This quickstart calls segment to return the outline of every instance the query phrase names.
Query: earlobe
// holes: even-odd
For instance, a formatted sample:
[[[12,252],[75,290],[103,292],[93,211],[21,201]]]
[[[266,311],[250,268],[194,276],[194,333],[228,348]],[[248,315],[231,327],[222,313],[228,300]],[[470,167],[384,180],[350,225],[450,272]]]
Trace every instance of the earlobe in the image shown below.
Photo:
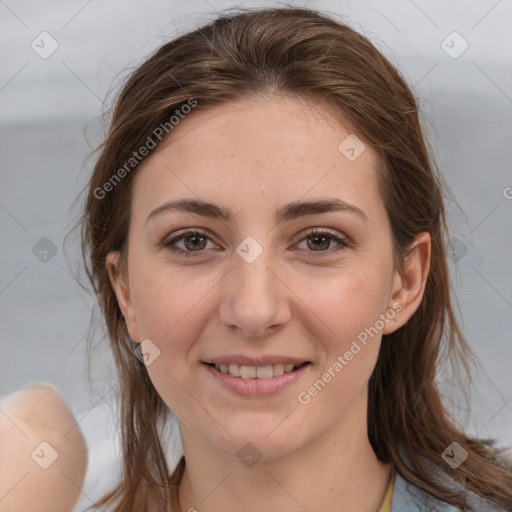
[[[130,338],[135,342],[140,342],[141,339],[130,290],[126,277],[119,267],[119,252],[113,251],[108,253],[106,260],[106,264],[111,284],[116,296],[117,302],[125,321]]]
[[[393,288],[390,300],[390,306],[397,303],[401,304],[401,308],[397,313],[393,322],[389,322],[383,330],[383,334],[390,334],[402,326],[410,319],[421,303],[423,297],[430,268],[431,246],[430,233],[424,232],[417,235],[408,254],[404,259],[403,269],[400,274],[397,270],[394,276]]]

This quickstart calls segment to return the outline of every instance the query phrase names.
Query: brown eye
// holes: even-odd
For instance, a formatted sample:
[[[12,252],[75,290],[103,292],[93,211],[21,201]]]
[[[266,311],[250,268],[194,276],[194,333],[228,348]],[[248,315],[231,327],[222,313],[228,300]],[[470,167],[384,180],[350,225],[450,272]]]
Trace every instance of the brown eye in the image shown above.
[[[189,256],[198,256],[202,254],[207,247],[207,243],[211,240],[207,233],[199,230],[190,230],[179,233],[179,236],[175,236],[163,242],[161,245],[174,253]],[[182,243],[181,248],[176,244]]]
[[[309,237],[306,239],[314,241],[311,243],[308,242],[308,248],[315,250],[319,249],[321,250],[329,248],[329,246],[331,242],[331,238],[327,236],[315,235],[311,237]]]
[[[316,229],[309,232],[300,242],[306,241],[306,250],[308,257],[320,257],[324,255],[330,255],[349,246],[349,242],[335,232],[325,229]],[[339,245],[332,250],[329,249],[333,242]],[[321,254],[311,254],[316,252]]]
[[[200,235],[194,235],[190,236],[184,237],[182,239],[184,240],[186,249],[191,250],[199,249],[204,249],[206,245],[206,237],[204,237]]]

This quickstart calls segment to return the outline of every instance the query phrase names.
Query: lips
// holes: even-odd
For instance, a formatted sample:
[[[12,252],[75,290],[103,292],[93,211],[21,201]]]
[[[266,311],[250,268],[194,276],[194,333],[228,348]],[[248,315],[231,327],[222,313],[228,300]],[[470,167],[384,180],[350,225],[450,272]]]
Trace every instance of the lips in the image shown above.
[[[265,397],[278,394],[293,386],[297,386],[298,381],[303,378],[310,370],[312,363],[308,361],[302,362],[288,362],[284,363],[276,362],[272,364],[257,365],[251,364],[241,364],[234,362],[225,363],[217,362],[202,362],[202,366],[213,380],[204,384],[209,387],[211,382],[217,384],[229,392],[242,397]]]

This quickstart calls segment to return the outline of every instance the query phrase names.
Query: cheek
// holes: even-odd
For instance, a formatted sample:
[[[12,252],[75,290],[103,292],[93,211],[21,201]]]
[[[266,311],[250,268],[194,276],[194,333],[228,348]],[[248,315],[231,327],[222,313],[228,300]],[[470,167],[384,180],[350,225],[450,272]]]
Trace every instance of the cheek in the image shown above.
[[[138,283],[137,304],[137,317],[143,339],[148,338],[158,347],[158,356],[146,369],[155,388],[164,401],[178,417],[189,418],[196,414],[200,417],[201,410],[194,411],[198,393],[190,379],[189,353],[205,328],[205,322],[212,314],[206,310],[208,303],[205,294],[206,288],[198,281],[180,278],[176,279],[177,272],[170,273],[168,269],[152,267]]]
[[[189,377],[190,353],[214,316],[215,310],[212,300],[218,276],[206,275],[198,276],[196,271],[170,269],[168,265],[154,264],[145,268],[141,264],[133,279],[133,290],[135,294],[134,305],[142,339],[148,339],[158,347],[158,358],[147,368],[154,385],[168,404],[175,404],[178,396],[183,394],[179,384],[187,382]]]
[[[164,345],[174,337],[174,333],[182,329],[184,324],[191,326],[191,318],[197,319],[198,313],[207,303],[206,290],[211,287],[206,279],[200,279],[182,270],[175,270],[163,265],[153,263],[145,268],[141,263],[133,277],[133,288],[134,306],[139,326],[143,337],[153,339]]]
[[[317,325],[321,325],[321,331],[316,332],[322,344],[320,379],[327,384],[322,398],[338,408],[341,403],[347,404],[364,391],[375,366],[379,352],[383,325],[381,315],[386,312],[389,283],[385,280],[386,272],[378,263],[373,266],[369,265],[358,268],[345,269],[334,279],[323,283],[323,286],[311,286],[305,295],[315,316],[321,320]]]
[[[385,280],[384,275],[379,266],[372,267],[366,266],[362,268],[355,268],[345,269],[330,279],[319,283],[309,285],[303,293],[311,310],[325,325],[325,330],[343,346],[352,338],[357,336],[361,331],[374,325],[386,308],[389,283]]]

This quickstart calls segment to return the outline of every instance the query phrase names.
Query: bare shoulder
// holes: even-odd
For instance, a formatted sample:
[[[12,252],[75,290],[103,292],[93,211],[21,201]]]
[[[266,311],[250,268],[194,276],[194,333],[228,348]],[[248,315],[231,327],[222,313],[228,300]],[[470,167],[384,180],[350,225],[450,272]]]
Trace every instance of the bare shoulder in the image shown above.
[[[84,438],[72,412],[59,393],[47,387],[32,386],[20,390],[4,398],[0,403],[0,497],[3,508],[13,512],[25,510],[36,512],[63,510],[71,510],[79,496],[87,465],[87,450]]]

